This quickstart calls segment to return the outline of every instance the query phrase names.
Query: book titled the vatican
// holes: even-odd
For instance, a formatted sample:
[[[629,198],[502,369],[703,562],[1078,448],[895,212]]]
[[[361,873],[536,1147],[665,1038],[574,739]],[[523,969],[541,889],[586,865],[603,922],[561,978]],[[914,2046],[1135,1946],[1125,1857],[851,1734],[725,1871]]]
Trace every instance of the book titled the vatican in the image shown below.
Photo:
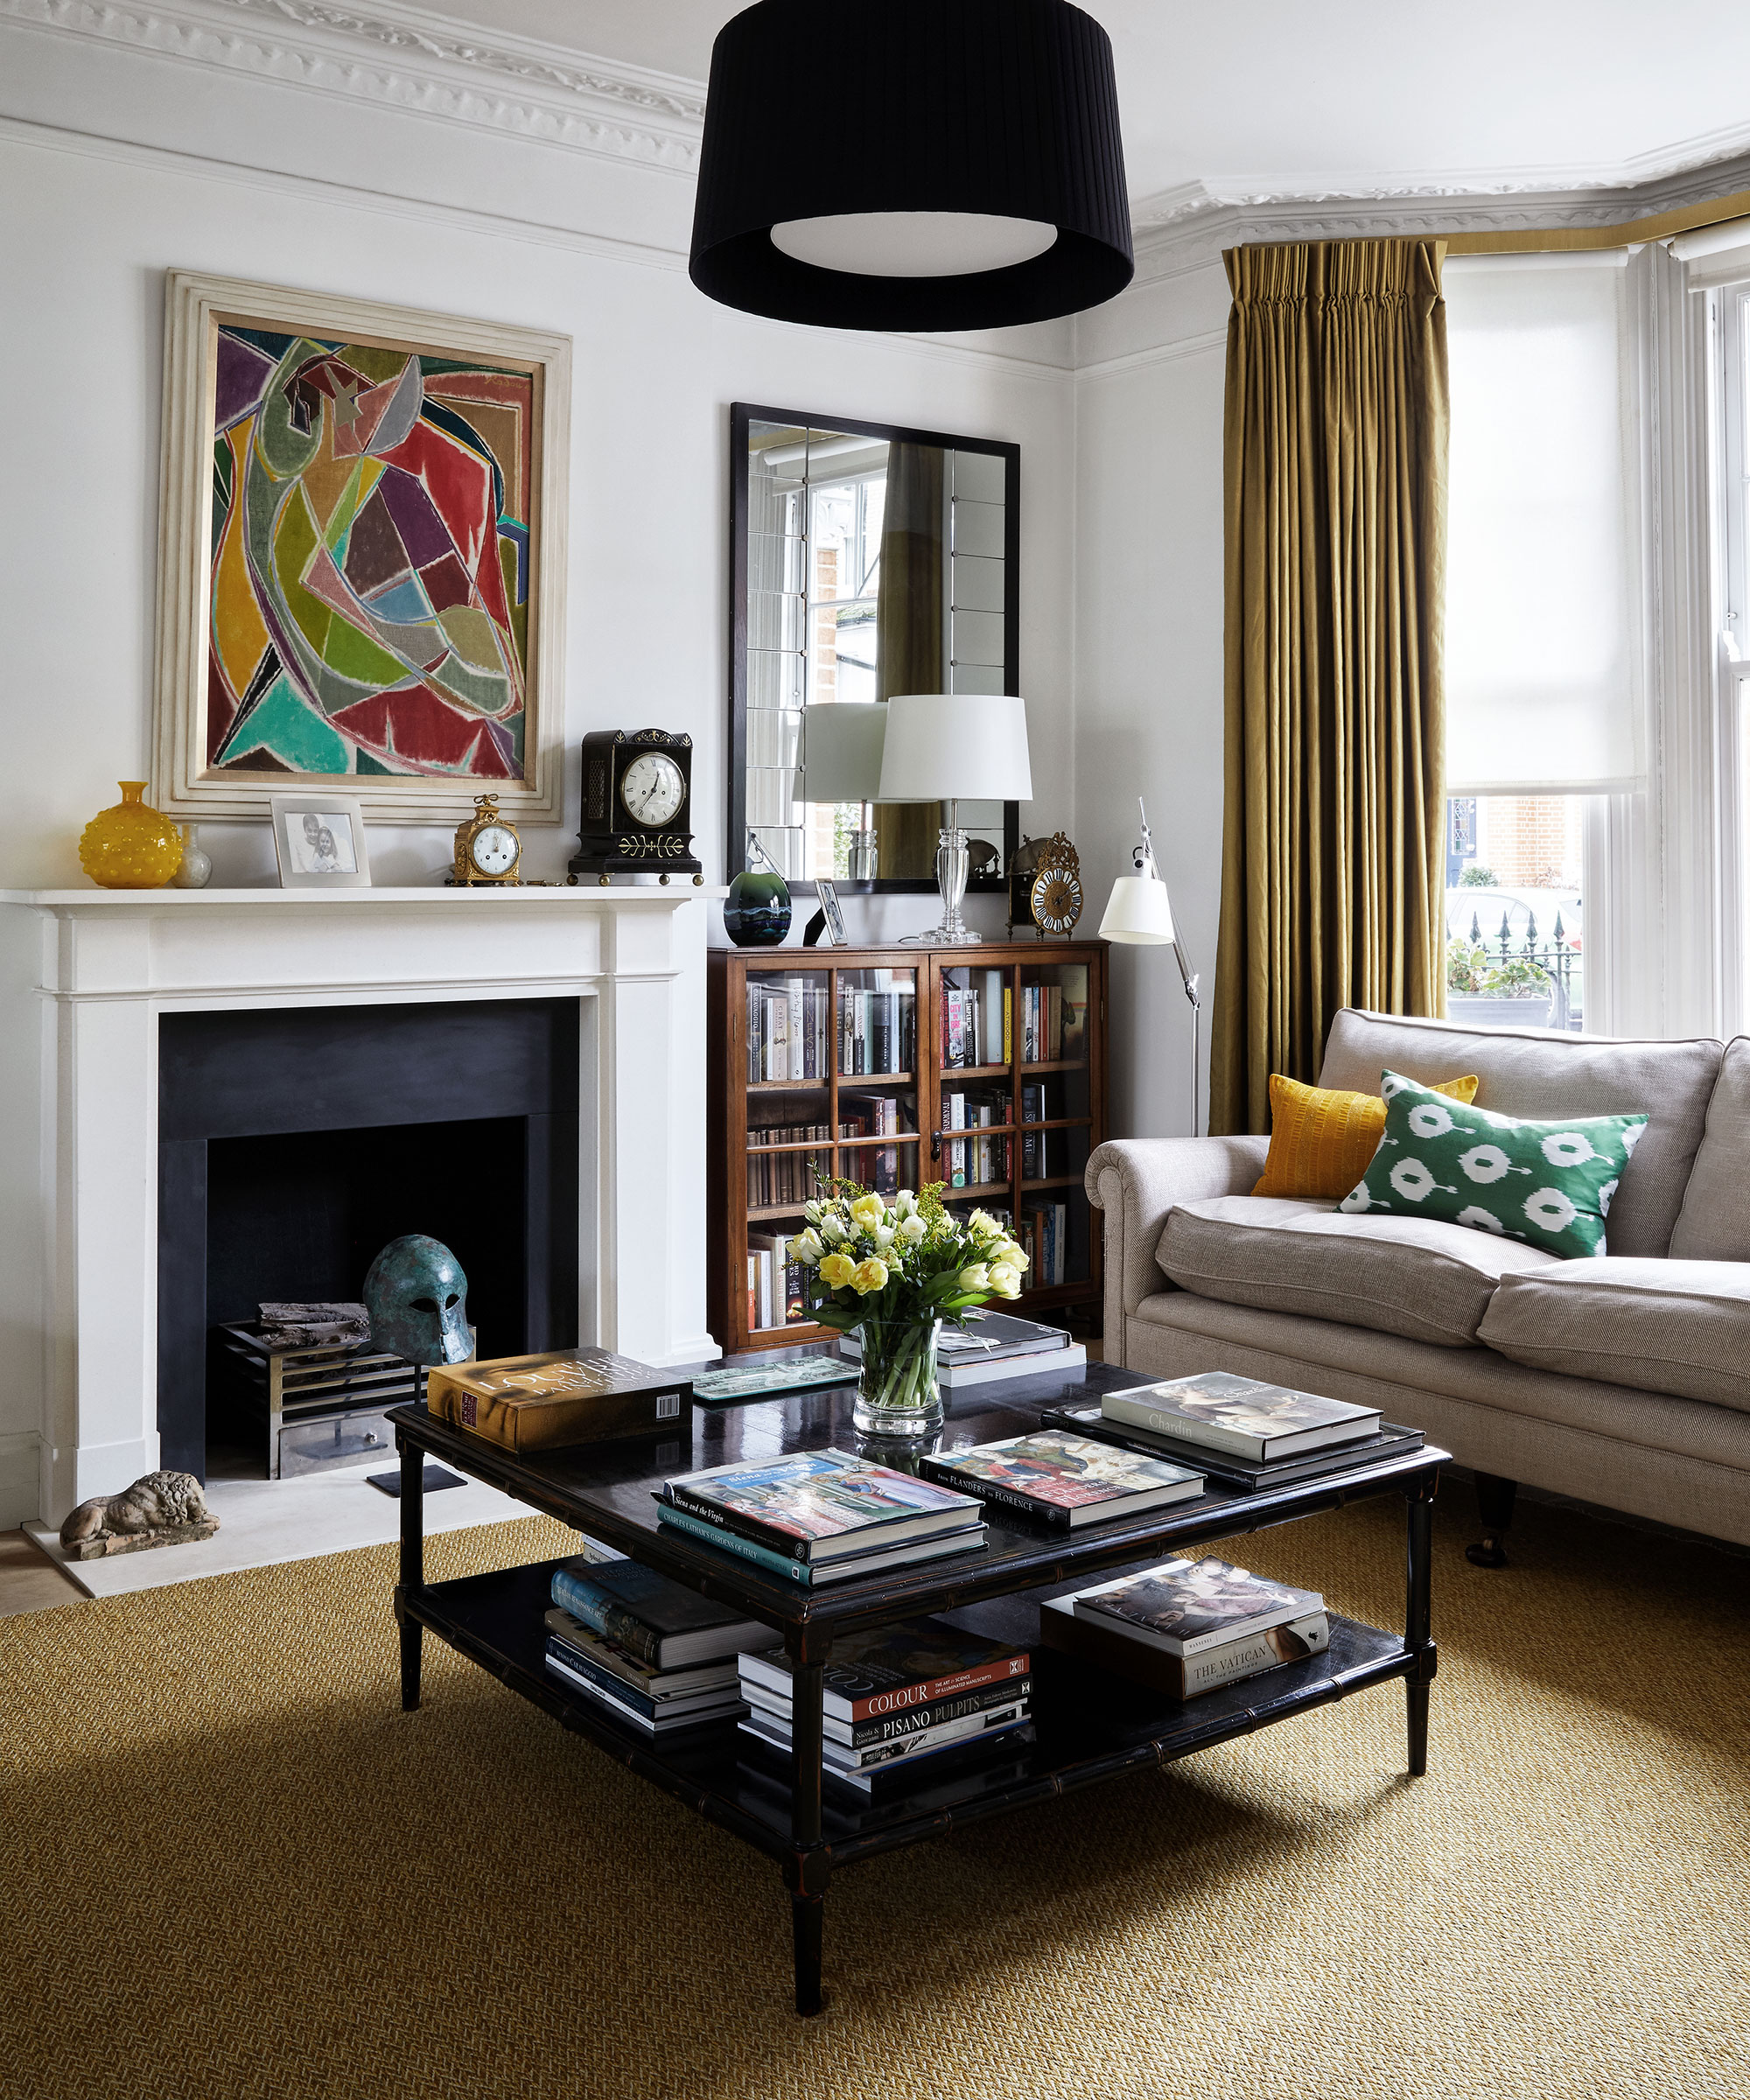
[[[672,1430],[687,1419],[691,1396],[690,1382],[599,1348],[584,1348],[431,1368],[427,1376],[427,1405],[432,1415],[518,1453]]]
[[[1176,1438],[1184,1443],[1263,1463],[1379,1435],[1381,1422],[1379,1410],[1225,1372],[1211,1372],[1104,1394],[1100,1404],[1104,1418]]]

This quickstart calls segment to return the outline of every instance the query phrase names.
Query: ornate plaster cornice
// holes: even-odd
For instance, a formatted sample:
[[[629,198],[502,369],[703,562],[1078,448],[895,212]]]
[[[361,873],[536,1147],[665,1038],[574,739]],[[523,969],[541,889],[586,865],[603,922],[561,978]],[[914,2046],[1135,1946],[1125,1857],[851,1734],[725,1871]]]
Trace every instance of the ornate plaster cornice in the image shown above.
[[[704,111],[704,88],[698,83],[508,35],[482,40],[455,23],[393,0],[374,0],[368,11],[315,0],[0,0],[0,19],[130,46],[174,59],[475,125],[690,174],[695,167]]]

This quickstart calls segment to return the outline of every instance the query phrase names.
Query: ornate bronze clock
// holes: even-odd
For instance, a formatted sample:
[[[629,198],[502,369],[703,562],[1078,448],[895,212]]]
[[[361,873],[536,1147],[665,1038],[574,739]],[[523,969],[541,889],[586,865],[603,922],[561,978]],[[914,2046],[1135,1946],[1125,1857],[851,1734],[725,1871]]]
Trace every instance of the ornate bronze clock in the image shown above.
[[[1067,935],[1073,932],[1084,906],[1078,855],[1067,836],[1060,832],[1046,841],[1026,840],[1011,862],[1009,925],[1012,932],[1016,926],[1034,926],[1042,939],[1048,934]]]
[[[475,799],[476,816],[459,825],[455,835],[452,880],[458,886],[518,886],[522,881],[520,872],[522,842],[514,827],[500,814],[495,795],[483,794]]]
[[[592,874],[605,886],[615,873],[657,872],[665,885],[674,873],[690,873],[696,884],[703,884],[702,863],[691,854],[690,808],[691,738],[688,736],[649,728],[637,732],[598,731],[584,737],[579,852],[568,864],[572,876]]]

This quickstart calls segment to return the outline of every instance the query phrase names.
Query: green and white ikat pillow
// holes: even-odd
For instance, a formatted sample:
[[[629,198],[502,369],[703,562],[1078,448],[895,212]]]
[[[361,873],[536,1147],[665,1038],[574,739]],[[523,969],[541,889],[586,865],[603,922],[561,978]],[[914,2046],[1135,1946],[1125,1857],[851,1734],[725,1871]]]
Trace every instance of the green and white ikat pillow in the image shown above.
[[[1648,1119],[1642,1113],[1564,1121],[1524,1121],[1466,1104],[1387,1069],[1380,1089],[1387,1105],[1385,1132],[1362,1180],[1339,1206],[1346,1214],[1380,1211],[1437,1219],[1523,1241],[1566,1259],[1600,1256],[1606,1253],[1606,1221],[1617,1185]]]

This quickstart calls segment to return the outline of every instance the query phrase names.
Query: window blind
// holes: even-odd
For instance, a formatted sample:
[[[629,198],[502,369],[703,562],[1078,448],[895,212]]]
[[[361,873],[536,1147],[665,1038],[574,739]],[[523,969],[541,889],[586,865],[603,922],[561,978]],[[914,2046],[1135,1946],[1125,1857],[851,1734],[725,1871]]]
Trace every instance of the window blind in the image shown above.
[[[1446,659],[1447,792],[1453,794],[1594,794],[1629,790],[1641,784],[1630,505],[1635,486],[1625,374],[1628,339],[1626,252],[1454,259],[1446,272],[1451,399]]]

